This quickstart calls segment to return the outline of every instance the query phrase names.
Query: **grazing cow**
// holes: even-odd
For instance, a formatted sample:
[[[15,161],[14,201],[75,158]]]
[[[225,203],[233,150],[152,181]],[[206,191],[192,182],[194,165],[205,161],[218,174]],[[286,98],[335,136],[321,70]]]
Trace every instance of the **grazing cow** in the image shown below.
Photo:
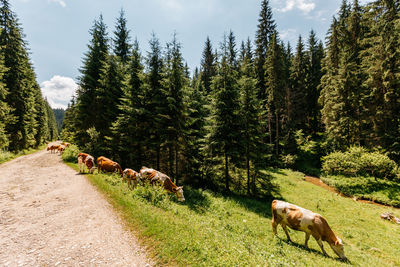
[[[128,186],[135,187],[136,187],[139,181],[140,181],[140,177],[139,173],[131,169],[128,168],[123,171],[123,177],[124,181],[126,179],[128,183]]]
[[[277,200],[272,201],[272,214],[273,212],[272,225],[274,234],[277,235],[277,226],[280,224],[285,232],[289,242],[291,240],[288,232],[286,226],[288,226],[292,229],[305,232],[305,247],[308,248],[308,241],[311,234],[313,236],[319,245],[323,253],[327,256],[327,254],[323,247],[322,241],[326,241],[337,255],[343,260],[347,260],[344,253],[344,249],[342,241],[339,237],[336,236],[329,226],[326,220],[320,215],[311,211],[286,202]]]
[[[58,145],[58,151],[60,154],[61,155],[64,151],[66,147],[64,145],[60,145],[59,147]]]
[[[121,167],[118,163],[111,160],[102,156],[97,159],[98,167],[98,173],[100,173],[100,171],[111,172],[118,172],[123,178],[123,172]]]
[[[172,181],[167,175],[153,169],[145,167],[142,167],[140,171],[140,175],[143,179],[148,180],[151,184],[157,183],[161,184],[164,188],[166,190],[177,195],[178,201],[182,201],[181,202],[185,201],[184,195],[183,192],[183,186],[176,186]]]
[[[62,142],[61,145],[64,145],[66,148],[70,146],[71,144],[66,142]]]
[[[89,173],[93,173],[93,172],[95,168],[95,162],[94,157],[86,153],[79,153],[77,159],[78,157],[78,161],[79,171],[80,173],[85,171],[85,166],[87,166]]]
[[[54,145],[48,145],[47,147],[47,151],[51,150],[49,151],[52,153],[54,152],[52,151],[57,151],[59,147],[59,145],[52,144]]]

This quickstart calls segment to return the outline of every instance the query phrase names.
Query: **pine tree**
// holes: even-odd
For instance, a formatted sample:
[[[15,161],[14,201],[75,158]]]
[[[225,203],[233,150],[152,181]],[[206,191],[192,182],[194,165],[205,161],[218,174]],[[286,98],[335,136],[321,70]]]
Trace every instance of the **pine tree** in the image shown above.
[[[8,146],[9,142],[8,138],[8,134],[6,132],[5,128],[7,124],[11,124],[12,122],[13,117],[11,115],[11,109],[7,102],[5,101],[8,94],[9,94],[8,90],[3,82],[3,78],[4,74],[7,70],[5,66],[4,65],[4,57],[3,53],[0,53],[0,150],[6,149]],[[0,52],[2,48],[3,47],[0,47]],[[1,34],[1,28],[0,30],[0,36]]]
[[[188,83],[185,73],[181,51],[181,44],[176,40],[176,35],[175,33],[172,42],[168,45],[168,49],[167,53],[168,55],[165,66],[166,66],[166,73],[164,73],[164,77],[162,84],[165,91],[165,95],[167,102],[165,121],[166,130],[164,132],[169,154],[169,174],[177,181],[179,178],[179,152],[182,147],[184,126],[185,122],[185,108],[183,103],[184,91]],[[172,169],[175,165],[175,171]]]
[[[205,92],[208,94],[211,92],[211,81],[213,77],[214,77],[216,73],[215,64],[215,56],[212,50],[212,45],[210,40],[208,36],[204,47],[204,48],[202,56],[201,65],[201,74],[202,72],[201,78],[204,85]]]
[[[374,146],[379,145],[388,149],[391,153],[392,157],[399,161],[400,157],[398,152],[400,147],[400,139],[398,135],[400,116],[400,27],[400,2],[391,0],[382,1],[375,1],[367,5],[364,17],[364,24],[368,29],[365,40],[363,40],[363,44],[364,48],[362,56],[362,63],[364,71],[368,74],[364,81],[363,85],[368,88],[368,94],[365,95],[363,106],[366,110],[368,115],[367,121],[372,122],[365,128],[370,129],[369,139],[369,146]]]
[[[46,111],[46,115],[48,119],[47,121],[48,125],[47,127],[48,129],[48,136],[47,140],[56,140],[59,136],[58,126],[56,120],[53,110],[45,98],[44,102]]]
[[[76,139],[75,135],[77,131],[76,124],[76,120],[77,116],[76,111],[76,104],[75,97],[73,97],[71,101],[71,103],[69,103],[65,112],[65,115],[61,132],[61,138],[65,141],[70,142],[74,142]]]
[[[263,0],[261,6],[261,10],[259,16],[255,43],[256,43],[255,59],[256,65],[255,64],[257,78],[258,80],[257,86],[259,90],[259,96],[262,100],[266,98],[266,90],[265,63],[267,57],[267,53],[270,41],[273,35],[276,30],[276,25],[272,17],[272,11],[268,0]]]
[[[151,118],[147,118],[144,107],[145,93],[144,77],[142,61],[142,57],[139,50],[139,43],[135,40],[129,63],[128,72],[128,82],[119,107],[119,114],[115,123],[113,123],[112,130],[112,142],[116,144],[114,154],[121,164],[127,166],[131,166],[135,169],[139,169],[142,167],[145,160],[144,155],[145,139],[148,134],[148,121]]]
[[[229,33],[228,38],[228,51],[229,49],[228,64],[231,65],[238,73],[239,69],[237,55],[236,43],[236,39],[233,32],[232,33],[232,29]]]
[[[229,64],[230,53],[228,43],[225,35],[221,48],[222,57],[218,68],[217,75],[213,78],[212,89],[215,93],[212,110],[213,110],[212,117],[213,122],[209,142],[214,151],[215,154],[223,157],[224,167],[225,190],[229,192],[230,190],[230,177],[229,170],[230,160],[236,157],[239,152],[238,145],[239,135],[237,130],[239,126],[238,104],[237,104],[239,96],[237,80],[237,74],[234,66]]]
[[[149,158],[155,158],[155,165],[158,170],[160,170],[160,166],[161,146],[163,142],[162,137],[164,126],[163,124],[165,120],[166,108],[168,104],[165,97],[161,83],[163,78],[163,63],[161,47],[158,39],[153,32],[150,42],[149,40],[150,52],[147,53],[147,64],[146,83],[147,85],[145,95],[146,101],[144,107],[146,111],[146,115],[149,120],[149,134],[150,138],[146,143],[151,146]]]
[[[281,122],[285,112],[285,95],[287,83],[285,75],[285,70],[283,54],[283,49],[278,40],[277,33],[275,32],[272,37],[268,51],[265,66],[265,73],[268,78],[266,82],[266,100],[265,105],[267,113],[267,121],[271,145],[274,141],[274,150],[276,155],[279,156],[279,144],[281,139],[281,135],[280,131],[282,127]]]
[[[265,162],[264,154],[261,129],[262,129],[261,119],[260,121],[262,106],[257,97],[256,82],[254,70],[251,60],[251,55],[243,42],[241,53],[244,56],[241,64],[241,77],[239,81],[240,95],[240,114],[242,125],[241,130],[242,142],[242,146],[244,149],[245,165],[247,176],[247,194],[250,195],[250,190],[254,195],[256,192],[256,184],[255,186],[256,176],[260,175],[259,171],[261,168],[260,164]]]
[[[110,128],[112,124],[116,119],[119,113],[119,107],[125,86],[125,77],[122,65],[118,61],[115,55],[109,55],[105,65],[100,76],[100,85],[96,91],[96,100],[98,107],[100,107],[94,126],[99,133],[100,140],[105,141],[106,137],[111,137],[111,132]],[[111,154],[112,148],[106,143],[110,144],[110,142],[103,142],[102,147],[111,150],[106,154]],[[107,151],[100,151],[104,153]]]
[[[204,178],[204,170],[203,172],[205,157],[204,153],[206,132],[206,119],[209,113],[206,107],[207,103],[204,89],[202,88],[203,84],[200,77],[195,73],[193,79],[192,84],[186,97],[187,109],[187,116],[185,128],[187,133],[185,134],[186,140],[183,154],[185,158],[184,171],[186,182],[199,186],[204,187],[206,186],[206,182]]]
[[[2,30],[0,34],[0,44],[2,56],[4,59],[4,65],[6,69],[3,78],[5,85],[9,92],[6,96],[6,101],[12,110],[11,115],[15,120],[9,121],[6,125],[5,130],[9,137],[9,149],[13,151],[17,151],[34,146],[36,142],[35,137],[37,129],[37,123],[35,113],[35,92],[37,84],[35,80],[35,75],[29,57],[27,50],[27,44],[23,39],[22,29],[15,14],[11,10],[7,0],[0,0],[0,24]]]
[[[301,36],[299,37],[296,49],[296,53],[294,57],[291,65],[290,76],[290,109],[291,113],[289,114],[290,120],[291,118],[290,125],[291,131],[294,132],[298,130],[303,130],[308,129],[309,124],[307,120],[309,119],[307,111],[308,100],[309,102],[307,91],[307,83],[308,63],[308,59],[304,50],[304,45]]]
[[[35,136],[36,144],[34,145],[38,146],[45,142],[47,140],[51,140],[49,139],[48,114],[46,108],[45,101],[43,98],[41,93],[40,88],[37,88],[35,98],[35,115],[37,119],[38,124],[37,127],[37,131]]]
[[[114,36],[113,40],[114,46],[113,50],[115,54],[121,61],[125,66],[129,60],[132,47],[130,43],[130,39],[129,32],[130,32],[127,28],[127,21],[125,17],[125,13],[123,9],[121,9],[119,18],[117,20],[116,25],[116,29],[114,32]]]
[[[338,21],[334,17],[328,34],[327,49],[326,55],[322,61],[322,69],[324,73],[321,79],[319,102],[322,108],[321,112],[322,114],[322,121],[325,127],[325,132],[327,136],[328,140],[332,147],[332,150],[339,149],[339,144],[338,139],[341,135],[341,130],[338,126],[339,114],[337,110],[342,108],[341,97],[337,89],[338,85],[337,80],[339,64],[339,44]]]
[[[95,126],[96,122],[99,122],[98,115],[102,107],[99,106],[97,100],[97,95],[96,90],[101,87],[100,79],[102,71],[105,67],[108,53],[108,40],[106,30],[106,25],[104,24],[102,15],[101,14],[99,20],[95,20],[92,28],[90,32],[92,38],[88,46],[88,50],[83,60],[83,66],[80,70],[81,74],[79,78],[79,86],[77,94],[76,111],[76,122],[75,124],[77,132],[75,137],[78,145],[82,146],[89,142],[89,137],[86,131],[90,128]]]
[[[307,99],[307,103],[305,107],[307,113],[308,125],[307,133],[311,134],[315,134],[321,130],[320,121],[320,107],[318,101],[320,93],[318,87],[321,82],[322,72],[321,62],[324,56],[323,44],[320,41],[318,44],[315,32],[312,30],[310,33],[308,41],[307,58],[308,56],[307,72],[306,85]]]

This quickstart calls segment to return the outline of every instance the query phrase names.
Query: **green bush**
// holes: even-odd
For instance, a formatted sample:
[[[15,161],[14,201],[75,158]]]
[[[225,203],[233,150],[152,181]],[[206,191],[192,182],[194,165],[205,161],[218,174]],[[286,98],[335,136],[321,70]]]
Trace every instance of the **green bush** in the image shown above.
[[[372,176],[378,178],[382,178],[393,179],[397,177],[398,169],[397,164],[386,155],[378,152],[369,152],[361,147],[351,147],[347,152],[334,152],[322,158],[323,163],[322,168],[325,173],[331,175],[360,176]]]
[[[63,161],[68,162],[77,162],[77,157],[80,152],[78,147],[75,145],[70,145],[69,147],[65,149],[62,155],[62,157]]]
[[[170,197],[167,191],[162,187],[158,186],[154,186],[147,184],[143,185],[145,186],[138,186],[133,190],[132,195],[135,198],[146,201],[157,207],[164,209],[167,209],[169,201],[170,201]]]

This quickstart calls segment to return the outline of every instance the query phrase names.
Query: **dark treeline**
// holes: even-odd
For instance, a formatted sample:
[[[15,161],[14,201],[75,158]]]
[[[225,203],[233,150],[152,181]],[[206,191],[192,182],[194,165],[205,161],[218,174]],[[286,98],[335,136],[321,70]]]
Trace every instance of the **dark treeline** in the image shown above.
[[[28,43],[24,40],[24,35],[15,13],[10,10],[10,6],[8,0],[1,0],[0,3],[0,104],[0,150],[18,151],[29,148],[38,146],[42,144],[47,140],[53,140],[57,138],[58,132],[54,114],[46,99],[42,96],[29,55]]]
[[[120,162],[124,166],[138,170],[142,165],[156,168],[170,175],[176,182],[258,196],[270,194],[274,190],[270,178],[263,170],[269,167],[288,166],[308,171],[320,167],[320,157],[335,150],[343,150],[352,145],[361,145],[371,149],[378,147],[400,161],[399,152],[400,59],[400,26],[398,1],[376,1],[361,7],[357,0],[350,4],[344,0],[338,15],[334,17],[324,46],[312,30],[306,39],[300,36],[294,49],[280,40],[268,1],[264,0],[261,7],[255,41],[247,40],[238,43],[233,32],[227,33],[218,45],[213,45],[210,39],[206,38],[200,66],[190,73],[181,52],[181,45],[174,34],[171,41],[163,47],[154,33],[149,43],[150,49],[144,54],[140,51],[138,41],[132,41],[123,10],[117,21],[111,38],[102,17],[95,21],[90,31],[91,39],[80,70],[79,89],[66,112],[62,136],[95,156],[106,155]]]
[[[62,132],[61,131],[63,125],[63,121],[65,116],[65,110],[62,108],[55,108],[57,109],[53,109],[54,114],[57,125],[58,132]]]

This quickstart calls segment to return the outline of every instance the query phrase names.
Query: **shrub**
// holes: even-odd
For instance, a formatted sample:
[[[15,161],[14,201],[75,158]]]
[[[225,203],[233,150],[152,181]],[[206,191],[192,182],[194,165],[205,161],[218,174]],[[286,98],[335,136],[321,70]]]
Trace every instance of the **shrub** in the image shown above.
[[[296,155],[288,154],[287,155],[283,155],[280,157],[282,164],[284,168],[291,168],[295,165],[297,157]]]
[[[324,173],[332,175],[359,176],[372,176],[378,178],[385,178],[392,179],[397,176],[398,168],[397,164],[386,155],[378,152],[369,152],[361,147],[351,147],[345,152],[334,152],[322,158],[323,162],[322,166]]]
[[[70,145],[69,147],[65,149],[62,155],[62,157],[63,161],[68,162],[77,162],[77,157],[80,152],[77,146],[75,145]]]
[[[145,186],[138,186],[133,190],[132,195],[135,198],[139,199],[144,200],[157,207],[164,208],[162,209],[167,209],[169,200],[170,200],[170,196],[169,195],[163,187],[158,186],[154,186],[147,184],[143,185]]]

